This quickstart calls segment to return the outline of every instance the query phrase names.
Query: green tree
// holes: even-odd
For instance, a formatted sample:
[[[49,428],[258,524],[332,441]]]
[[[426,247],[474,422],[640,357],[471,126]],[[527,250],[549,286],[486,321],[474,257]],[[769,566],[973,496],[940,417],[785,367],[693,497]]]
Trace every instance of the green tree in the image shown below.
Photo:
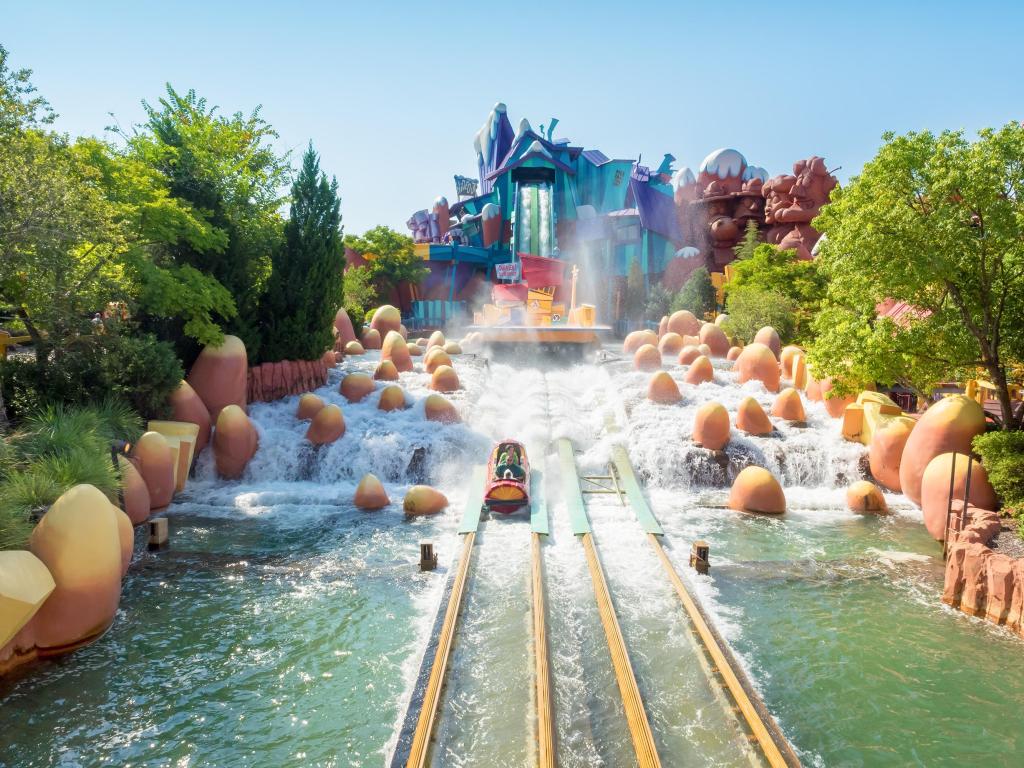
[[[792,309],[792,340],[805,345],[812,339],[811,322],[820,309],[827,282],[816,261],[800,260],[794,251],[779,249],[773,245],[753,242],[753,249],[744,250],[745,256],[732,263],[733,277],[726,286],[726,302],[733,291],[746,286],[752,287],[786,296]]]
[[[379,306],[377,289],[372,285],[370,269],[366,266],[358,266],[347,269],[344,278],[344,296],[343,305],[346,310],[355,329],[357,329],[363,324],[367,311]]]
[[[772,326],[784,340],[790,338],[794,327],[794,308],[790,300],[780,292],[755,286],[747,285],[733,290],[729,295],[727,317],[724,330],[730,335],[738,336],[746,342],[752,341],[758,330],[765,326]]]
[[[748,220],[741,242],[733,248],[737,260],[740,260],[752,258],[757,247],[762,241],[758,227],[754,220]]]
[[[302,166],[292,187],[290,214],[284,228],[284,245],[274,253],[272,270],[262,308],[264,335],[260,359],[267,361],[318,358],[332,343],[332,321],[343,300],[343,275],[345,263],[337,180],[328,181],[326,175],[321,172],[318,157],[310,144],[303,157]]]
[[[630,265],[627,275],[624,306],[626,319],[632,321],[641,318],[643,312],[645,299],[645,288],[643,271],[639,259],[635,257]]]
[[[662,317],[670,313],[673,295],[669,290],[659,283],[650,287],[645,305],[645,319],[655,322],[659,322]]]
[[[673,300],[671,307],[672,311],[686,310],[691,312],[699,319],[703,319],[706,313],[712,312],[716,309],[717,303],[716,292],[707,269],[702,266],[694,270]]]
[[[242,337],[251,356],[259,354],[258,307],[271,270],[271,257],[281,241],[283,224],[279,211],[282,201],[279,193],[290,172],[287,154],[279,156],[270,144],[278,135],[261,116],[258,107],[247,116],[239,112],[226,117],[191,90],[182,95],[168,84],[165,97],[155,106],[143,101],[148,120],[129,134],[121,132],[129,155],[156,171],[167,183],[170,197],[183,202],[220,235],[218,240],[200,243],[192,239],[169,239],[154,250],[154,262],[165,268],[189,266],[217,280],[232,296],[238,314],[219,316],[225,329]],[[153,325],[161,334],[174,340],[186,361],[195,354],[195,347],[184,342],[183,322],[172,320]]]
[[[823,311],[813,325],[819,336],[808,357],[816,374],[842,377],[850,371],[874,371],[876,380],[889,385],[901,379],[924,391],[940,380],[981,368],[997,388],[1003,429],[1020,429],[1021,416],[1013,413],[1008,386],[1008,366],[1024,359],[1024,126],[1014,121],[1001,128],[980,130],[977,140],[969,141],[962,132],[886,134],[879,152],[845,188],[837,190],[814,224],[825,236],[817,261],[830,282]],[[877,318],[876,305],[886,302],[904,302],[909,309],[897,320]]]
[[[429,271],[415,254],[412,239],[385,226],[377,226],[360,236],[348,235],[344,237],[344,245],[362,255],[368,261],[366,279],[375,289],[374,307],[385,302],[392,291],[396,290],[400,283],[419,284]]]

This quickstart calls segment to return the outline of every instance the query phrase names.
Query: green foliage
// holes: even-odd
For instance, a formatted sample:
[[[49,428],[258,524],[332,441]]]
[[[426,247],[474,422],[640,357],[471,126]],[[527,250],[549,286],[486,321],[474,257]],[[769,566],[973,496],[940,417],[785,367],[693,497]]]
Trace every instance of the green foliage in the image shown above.
[[[686,310],[691,312],[699,319],[703,319],[706,313],[714,311],[716,307],[716,292],[707,269],[703,266],[695,269],[674,299],[671,306],[672,311]]]
[[[116,439],[133,439],[141,430],[141,421],[121,404],[106,402],[97,407],[87,408],[51,405],[34,412],[27,417],[19,430],[4,441],[0,459],[6,471],[0,479],[0,549],[25,547],[35,521],[64,492],[75,485],[86,483],[96,486],[113,502],[117,499],[119,481],[110,454],[110,443]]]
[[[372,313],[380,303],[377,290],[373,285],[371,278],[371,270],[366,266],[349,267],[344,276],[344,296],[343,305],[348,313],[354,329],[359,329],[368,313]]]
[[[630,320],[638,319],[643,313],[645,297],[645,283],[642,268],[638,259],[634,259],[631,263],[627,275],[624,306],[626,318]]]
[[[358,252],[367,260],[365,280],[375,290],[373,301],[364,309],[372,309],[388,301],[391,293],[401,283],[419,284],[429,271],[421,259],[417,258],[414,251],[412,238],[399,233],[386,226],[378,226],[359,236],[346,234],[343,245]],[[346,282],[355,269],[346,274]]]
[[[645,306],[645,319],[655,322],[659,322],[662,317],[669,314],[672,310],[673,293],[660,284],[652,286],[648,294]]]
[[[80,336],[57,355],[37,360],[13,359],[0,363],[0,379],[9,416],[17,420],[42,405],[60,403],[97,404],[112,399],[150,417],[157,418],[167,413],[167,399],[183,378],[182,367],[169,343],[157,341],[152,335],[131,336],[114,333]]]
[[[981,457],[989,480],[998,496],[1006,513],[1019,517],[1024,517],[1024,432],[1018,431],[986,432],[974,438],[973,448]]]
[[[876,379],[884,385],[904,383],[922,392],[957,372],[981,366],[1000,391],[1004,429],[1016,429],[1021,423],[1012,415],[1006,384],[1009,365],[1024,360],[1024,126],[1013,121],[1002,128],[981,130],[976,141],[969,141],[962,132],[886,134],[880,151],[845,188],[837,190],[813,225],[826,235],[819,249],[818,263],[829,283],[823,311],[813,325],[818,337],[808,355],[815,375],[840,377],[851,371],[876,370]],[[890,299],[917,308],[896,322],[878,320],[875,306]]]
[[[733,249],[735,255],[737,260],[749,259],[753,257],[756,249],[761,242],[759,229],[754,220],[748,220],[744,234],[741,240]]]
[[[266,361],[289,359],[316,359],[333,344],[332,321],[342,303],[345,259],[341,225],[340,203],[336,178],[330,182],[320,169],[318,156],[310,145],[303,158],[302,167],[292,187],[290,216],[284,228],[284,246],[274,253],[272,271],[261,309],[264,337],[259,359]]]
[[[728,319],[724,322],[724,330],[731,336],[737,336],[748,343],[752,341],[758,330],[765,326],[773,326],[782,339],[791,338],[795,324],[794,306],[784,294],[757,286],[749,285],[732,289],[730,293],[727,306]]]
[[[820,309],[827,287],[827,282],[816,261],[807,261],[799,259],[794,251],[782,250],[772,245],[753,242],[753,248],[744,251],[745,255],[733,264],[733,277],[726,287],[727,305],[732,292],[745,286],[751,286],[783,295],[787,298],[793,308],[792,336],[783,336],[783,341],[807,345],[813,338],[811,322]],[[737,246],[738,252],[744,248]]]

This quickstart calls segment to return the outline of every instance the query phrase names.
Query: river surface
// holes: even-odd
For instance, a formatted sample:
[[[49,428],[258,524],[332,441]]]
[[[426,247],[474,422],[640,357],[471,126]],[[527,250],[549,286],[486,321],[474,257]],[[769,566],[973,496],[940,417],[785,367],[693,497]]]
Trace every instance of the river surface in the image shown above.
[[[1019,765],[1024,749],[1022,641],[1000,629],[941,606],[941,549],[925,534],[918,511],[898,494],[887,497],[894,515],[868,518],[845,510],[843,488],[860,474],[863,448],[840,440],[837,425],[818,404],[807,404],[808,426],[799,429],[778,421],[772,438],[733,437],[725,466],[688,442],[695,409],[711,399],[733,408],[747,394],[768,406],[773,398],[757,383],[737,387],[723,362],[713,383],[681,386],[685,400],[678,406],[655,406],[644,399],[647,377],[616,361],[540,370],[460,356],[455,364],[465,389],[453,396],[465,423],[444,426],[422,421],[426,374],[401,374],[410,409],[390,414],[376,411],[376,395],[352,406],[336,393],[343,370],[372,370],[376,354],[345,362],[318,393],[343,407],[348,431],[338,443],[314,451],[302,439],[305,427],[294,419],[297,397],[250,408],[262,443],[240,482],[217,481],[208,455],[200,458],[196,476],[170,509],[171,548],[153,555],[138,547],[115,624],[101,640],[63,659],[31,665],[0,682],[0,766],[381,766],[390,757],[457,542],[470,466],[482,462],[492,441],[511,436],[528,444],[534,467],[544,469],[552,534],[543,547],[558,758],[562,766],[636,765],[581,545],[570,532],[550,441],[571,438],[582,474],[604,474],[613,444],[625,443],[665,533],[665,548],[729,641],[805,764],[827,766]],[[525,514],[483,520],[432,754],[434,766],[531,766],[535,761],[529,568],[530,530]],[[716,684],[710,682],[680,605],[631,511],[611,495],[587,497],[597,546],[664,766],[759,764]],[[783,480],[790,509],[780,519],[743,515],[724,508],[729,481],[750,462],[767,467]],[[400,509],[407,486],[425,480],[447,493],[452,505],[444,515],[409,521]],[[380,476],[395,504],[377,513],[361,513],[350,504],[356,482],[368,470]],[[701,577],[685,569],[690,543],[700,537],[711,544],[712,571]],[[430,574],[417,569],[419,541],[434,541],[442,566]]]

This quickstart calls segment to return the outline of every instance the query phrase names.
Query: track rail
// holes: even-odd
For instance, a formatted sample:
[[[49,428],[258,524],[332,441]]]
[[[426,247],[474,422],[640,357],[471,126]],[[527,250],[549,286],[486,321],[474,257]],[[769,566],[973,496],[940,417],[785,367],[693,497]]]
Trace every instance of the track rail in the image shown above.
[[[537,712],[537,763],[540,768],[554,768],[556,759],[554,740],[553,715],[549,668],[549,659],[546,626],[542,548],[541,534],[532,531],[531,536],[532,564],[532,605],[534,641],[536,702]]]

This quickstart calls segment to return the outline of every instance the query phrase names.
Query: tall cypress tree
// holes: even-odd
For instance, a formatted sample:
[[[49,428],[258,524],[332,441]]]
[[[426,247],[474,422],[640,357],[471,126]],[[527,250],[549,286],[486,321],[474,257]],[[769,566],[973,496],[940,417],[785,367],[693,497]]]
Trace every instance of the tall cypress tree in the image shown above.
[[[284,243],[272,256],[272,271],[262,305],[264,336],[260,352],[261,361],[318,359],[333,343],[332,321],[343,300],[343,272],[345,263],[337,179],[329,181],[320,169],[319,158],[310,144],[303,157],[302,166],[292,186],[290,214],[284,228]]]

